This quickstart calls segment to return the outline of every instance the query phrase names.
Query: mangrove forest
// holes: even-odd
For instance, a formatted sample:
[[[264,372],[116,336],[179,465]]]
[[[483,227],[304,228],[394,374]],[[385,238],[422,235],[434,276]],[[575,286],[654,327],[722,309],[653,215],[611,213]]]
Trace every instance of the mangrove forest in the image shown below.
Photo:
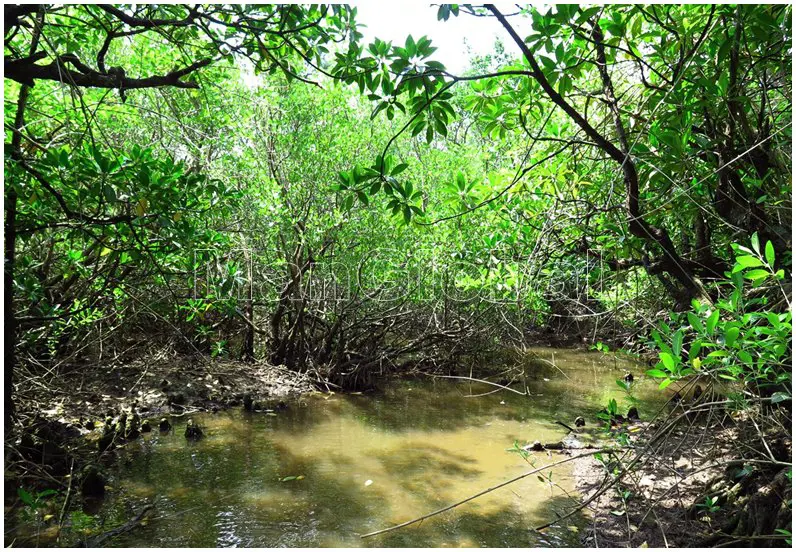
[[[792,6],[787,4],[586,4],[498,5],[365,2],[358,4],[4,4],[4,542],[6,547],[792,547]]]

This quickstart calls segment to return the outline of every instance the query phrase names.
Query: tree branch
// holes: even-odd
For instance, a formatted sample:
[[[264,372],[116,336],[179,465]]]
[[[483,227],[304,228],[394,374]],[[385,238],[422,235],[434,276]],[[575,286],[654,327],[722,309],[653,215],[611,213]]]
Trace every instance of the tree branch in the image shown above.
[[[33,87],[35,80],[51,80],[74,86],[113,89],[121,87],[126,90],[169,86],[195,89],[200,87],[197,83],[179,80],[183,77],[212,63],[214,59],[206,59],[195,62],[185,68],[160,76],[152,76],[138,79],[126,77],[120,81],[117,76],[101,73],[91,69],[80,61],[76,56],[68,54],[47,65],[37,65],[30,61],[35,58],[40,59],[46,55],[41,52],[27,58],[4,62],[5,77]],[[65,67],[65,63],[69,63],[78,69],[74,70]]]
[[[135,27],[142,27],[150,29],[164,26],[183,27],[188,26],[193,23],[199,15],[198,11],[194,8],[189,8],[189,14],[185,18],[180,20],[168,19],[153,19],[141,18],[130,15],[119,9],[111,5],[100,4],[98,7],[128,25]]]

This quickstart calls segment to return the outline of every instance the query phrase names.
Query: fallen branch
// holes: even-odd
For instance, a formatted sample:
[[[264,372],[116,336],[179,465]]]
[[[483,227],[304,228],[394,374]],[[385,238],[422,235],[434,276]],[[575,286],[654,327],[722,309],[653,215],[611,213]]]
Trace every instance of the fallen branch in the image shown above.
[[[556,424],[560,425],[566,429],[571,433],[578,434],[579,432],[568,425],[558,420],[554,420]]]
[[[578,455],[572,456],[567,458],[524,473],[511,479],[464,499],[456,503],[409,521],[388,528],[362,535],[361,538],[363,539],[393,531],[427,519],[455,508],[486,494],[547,469],[563,464],[576,459],[594,455],[594,454],[601,453],[615,452],[619,449],[613,448],[605,448]]]
[[[431,377],[435,378],[456,379],[472,381],[489,385],[513,392],[517,394],[525,396],[528,393],[518,391],[510,387],[502,385],[492,382],[485,380],[464,376],[433,375]]]
[[[153,509],[153,505],[146,505],[136,516],[126,523],[118,527],[86,539],[81,545],[81,547],[88,548],[94,548],[100,546],[100,544],[109,539],[130,531],[140,525],[144,517],[149,511]]]

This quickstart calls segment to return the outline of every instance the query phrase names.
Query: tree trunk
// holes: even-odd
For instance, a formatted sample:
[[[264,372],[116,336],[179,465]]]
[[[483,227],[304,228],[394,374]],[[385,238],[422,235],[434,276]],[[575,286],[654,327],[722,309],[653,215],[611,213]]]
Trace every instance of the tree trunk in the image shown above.
[[[594,32],[593,36],[597,52],[597,64],[607,102],[610,107],[615,129],[621,148],[616,146],[595,128],[548,82],[530,49],[498,9],[493,5],[487,3],[486,8],[492,12],[520,49],[531,67],[533,77],[548,97],[572,119],[600,149],[620,165],[625,185],[625,208],[628,219],[628,228],[632,234],[648,243],[654,244],[663,250],[664,258],[658,265],[660,269],[671,275],[684,289],[687,301],[693,298],[711,302],[702,284],[693,274],[689,268],[689,263],[679,256],[670,237],[665,229],[652,226],[644,219],[640,208],[638,174],[630,153],[629,146],[610,78],[608,74],[601,30],[595,20],[593,24]],[[684,298],[676,293],[674,299],[681,303]]]

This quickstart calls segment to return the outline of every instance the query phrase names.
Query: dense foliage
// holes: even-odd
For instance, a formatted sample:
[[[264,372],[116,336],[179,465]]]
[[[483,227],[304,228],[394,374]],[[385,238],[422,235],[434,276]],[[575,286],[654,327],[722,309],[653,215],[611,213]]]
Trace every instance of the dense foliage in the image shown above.
[[[453,75],[434,56],[433,37],[407,38],[404,44],[363,43],[354,8],[342,6],[6,6],[5,155],[6,365],[41,371],[69,365],[119,361],[156,337],[186,352],[272,360],[346,386],[365,386],[373,374],[413,366],[456,368],[497,343],[525,344],[530,331],[551,327],[587,339],[628,339],[643,333],[660,311],[694,309],[692,330],[701,333],[700,317],[727,319],[740,340],[757,340],[763,318],[780,332],[788,299],[791,268],[791,7],[783,5],[560,6],[505,15],[496,7],[441,5],[438,17],[496,17],[518,58],[505,51],[473,60],[466,74]],[[754,314],[739,311],[736,262],[778,273],[778,285],[755,289]],[[754,237],[766,249],[762,255],[734,258],[732,247]],[[679,355],[665,350],[664,368],[681,376]],[[6,369],[6,412],[11,413],[12,370]]]
[[[648,374],[666,387],[729,386],[729,410],[750,420],[767,451],[744,457],[756,466],[775,466],[780,487],[790,489],[790,461],[767,444],[790,439],[792,219],[792,7],[787,5],[636,5],[520,7],[511,15],[494,6],[440,5],[437,18],[493,17],[505,32],[493,55],[473,58],[464,74],[452,74],[435,56],[434,37],[408,36],[402,44],[364,40],[353,6],[249,5],[5,5],[5,187],[4,192],[5,428],[14,427],[15,386],[58,371],[126,365],[129,359],[165,346],[187,355],[269,361],[348,389],[368,387],[376,375],[411,369],[469,372],[496,360],[501,352],[560,337],[640,351],[646,342],[658,355]],[[762,510],[739,525],[746,532],[788,531]]]

